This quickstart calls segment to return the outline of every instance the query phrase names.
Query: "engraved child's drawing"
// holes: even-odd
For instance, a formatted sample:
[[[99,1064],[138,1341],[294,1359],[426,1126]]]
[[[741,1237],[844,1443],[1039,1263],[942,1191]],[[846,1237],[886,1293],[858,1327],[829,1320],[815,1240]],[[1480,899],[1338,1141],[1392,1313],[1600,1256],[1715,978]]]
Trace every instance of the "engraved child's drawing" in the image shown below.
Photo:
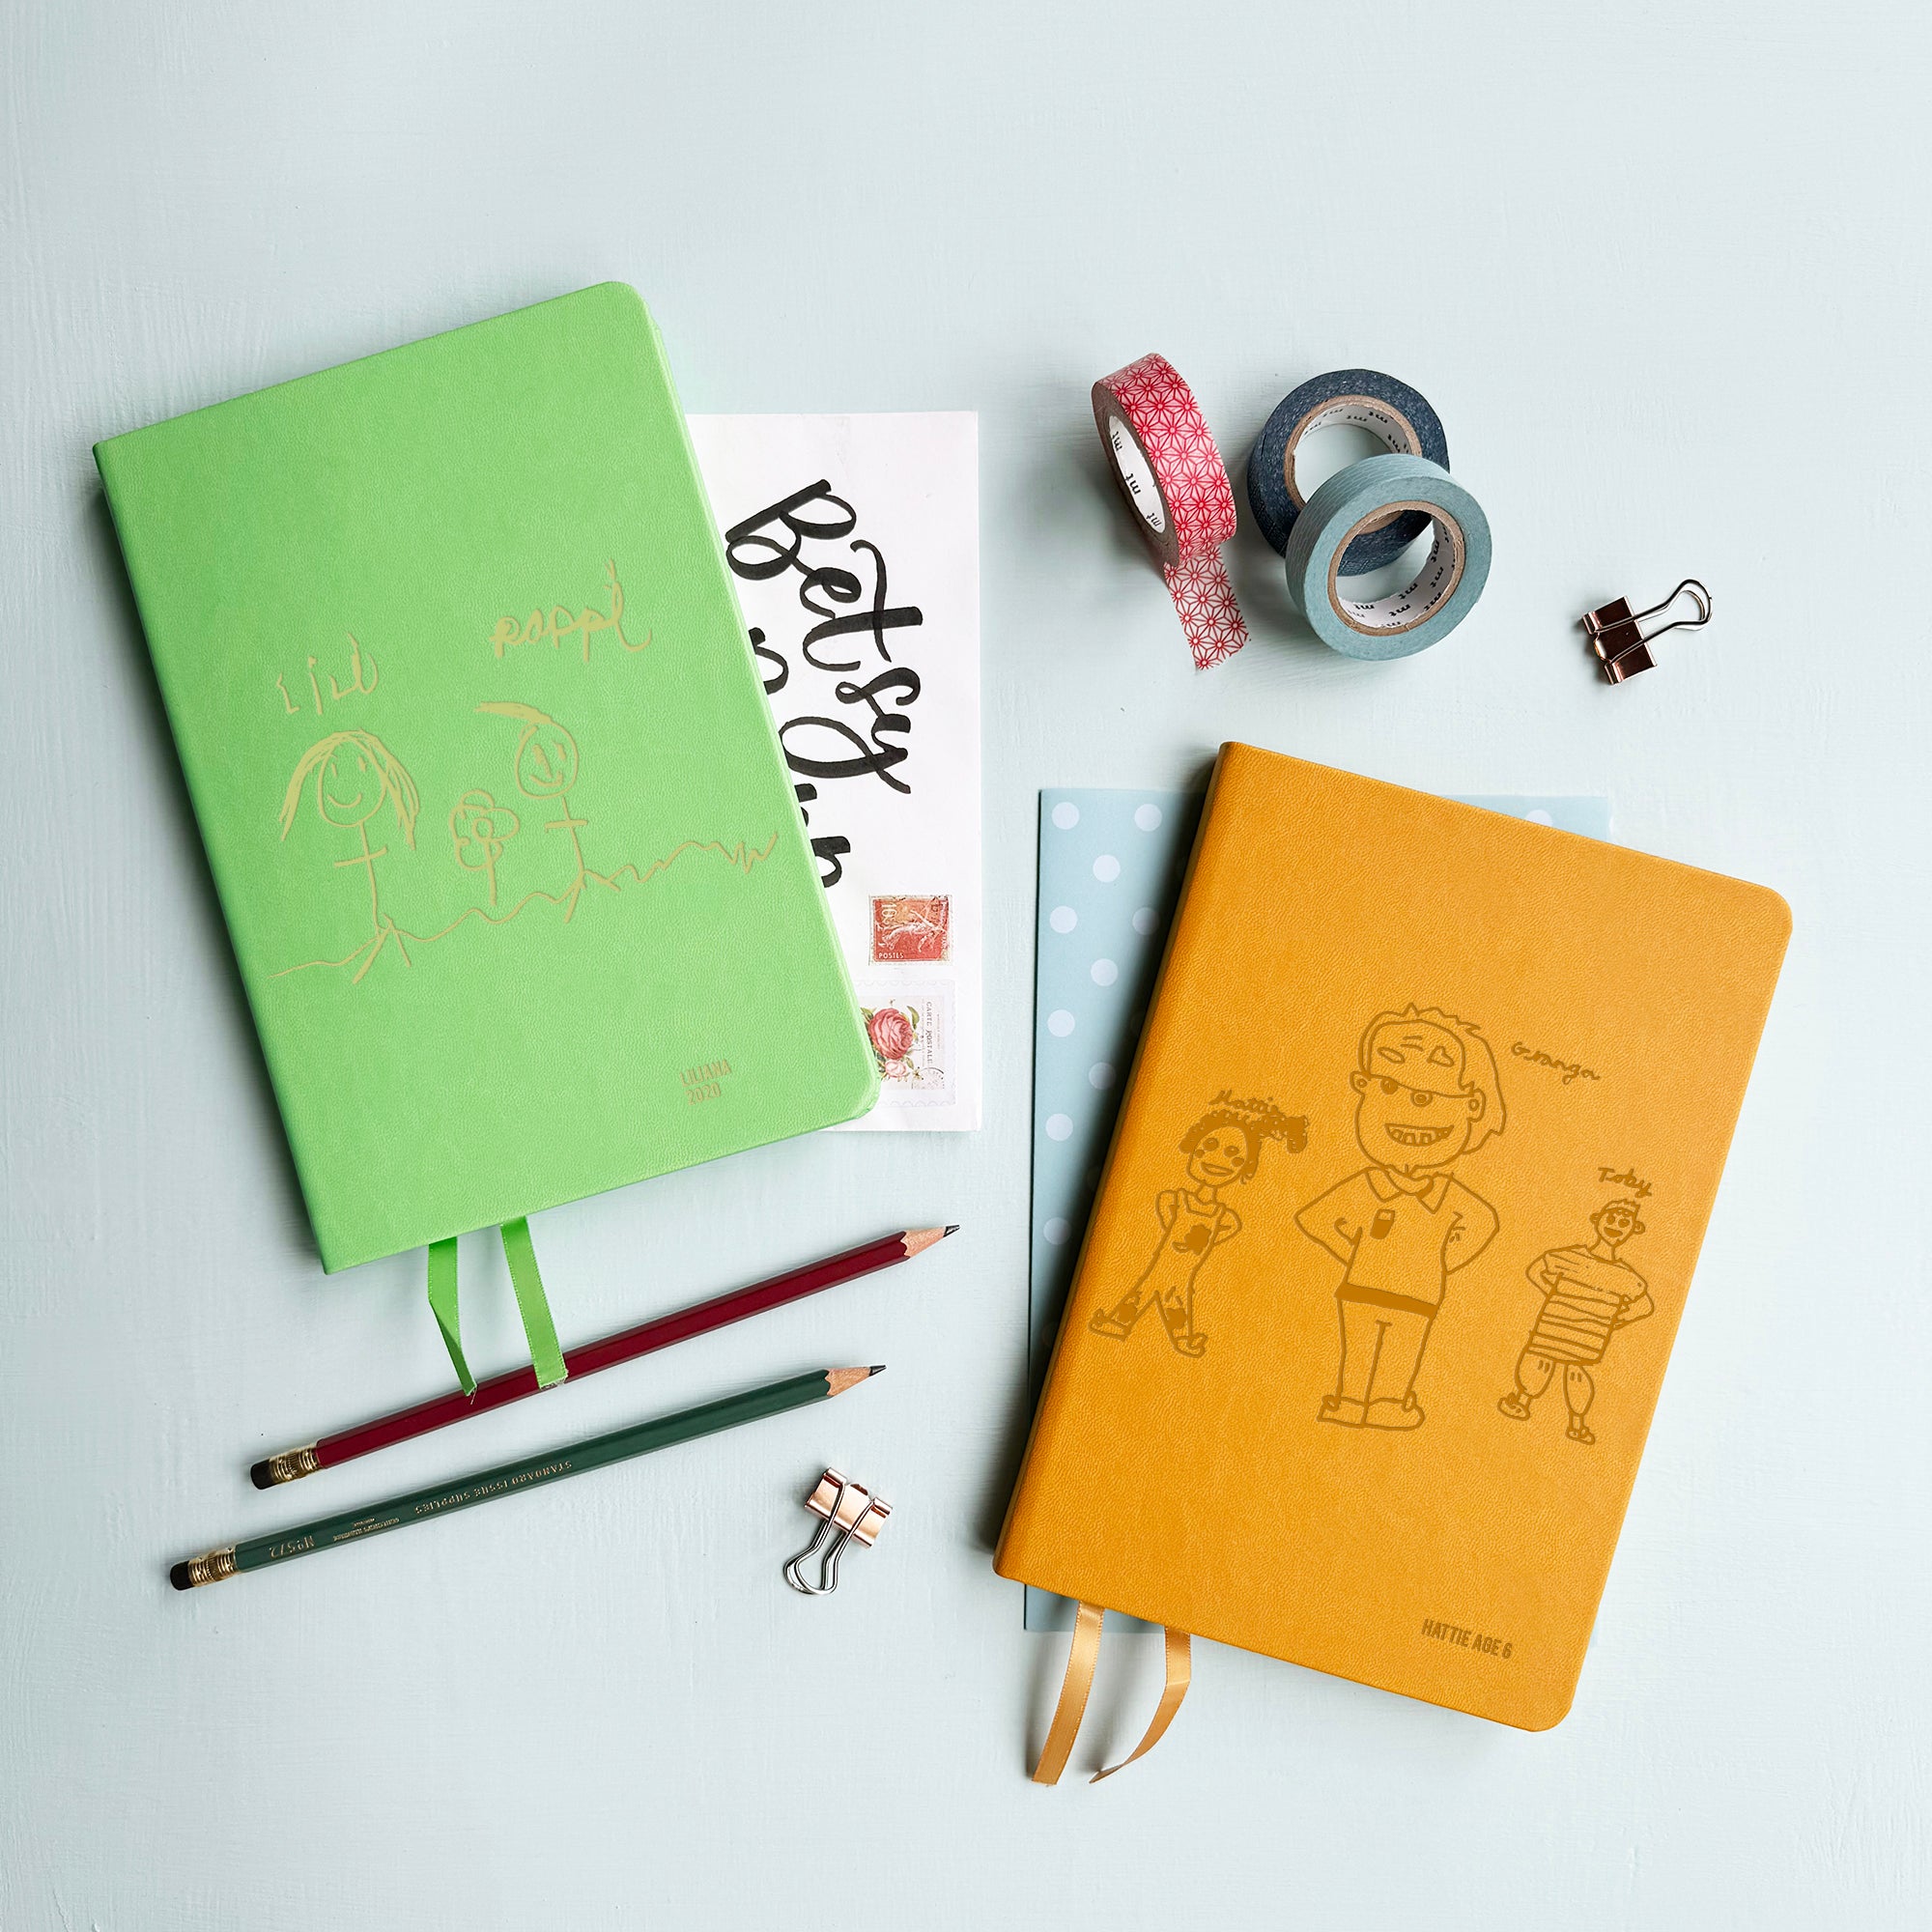
[[[570,807],[581,764],[575,737],[559,722],[526,703],[504,701],[480,704],[476,711],[508,719],[523,727],[512,757],[516,782],[522,794],[557,811],[543,827],[565,836],[573,873],[560,894],[532,888],[499,912],[497,867],[508,840],[521,830],[518,814],[478,786],[462,792],[448,818],[456,864],[484,875],[486,904],[468,906],[430,931],[402,926],[382,908],[374,862],[388,855],[387,845],[371,847],[367,827],[388,804],[411,848],[420,805],[416,784],[399,760],[375,735],[361,730],[334,732],[311,746],[295,770],[279,810],[281,837],[286,841],[307,781],[313,778],[317,812],[326,825],[355,833],[360,851],[334,864],[363,867],[369,879],[371,936],[343,957],[303,960],[271,973],[272,980],[322,968],[351,968],[357,984],[391,942],[405,964],[414,965],[410,947],[434,945],[472,922],[492,929],[507,925],[536,903],[559,908],[568,924],[587,885],[594,883],[615,892],[653,881],[686,855],[712,854],[746,877],[775,851],[780,835],[775,830],[762,844],[687,838],[644,866],[629,862],[608,875],[586,866],[580,835],[589,824]]]
[[[1617,1330],[1655,1312],[1644,1278],[1619,1257],[1619,1249],[1645,1231],[1634,1199],[1615,1199],[1590,1217],[1596,1237],[1592,1242],[1548,1250],[1529,1264],[1526,1277],[1545,1296],[1539,1316],[1515,1368],[1516,1388],[1499,1399],[1498,1409],[1513,1420],[1529,1421],[1533,1403],[1548,1391],[1560,1366],[1568,1417],[1567,1438],[1588,1447],[1597,1439],[1585,1421],[1596,1392],[1589,1367],[1599,1364]]]
[[[313,777],[317,816],[327,826],[355,832],[359,849],[354,856],[332,862],[339,867],[360,866],[367,875],[372,937],[339,964],[354,964],[353,980],[358,983],[392,939],[405,964],[412,964],[401,929],[382,911],[375,862],[388,854],[387,845],[371,848],[367,827],[387,803],[409,846],[413,847],[413,829],[420,806],[417,788],[401,762],[370,732],[355,730],[332,733],[311,746],[295,768],[280,810],[281,838],[286,840],[298,811],[305,783]]]
[[[572,919],[586,883],[593,882],[617,890],[611,877],[586,868],[579,834],[589,822],[572,812],[569,793],[578,781],[580,761],[576,740],[563,725],[538,709],[520,702],[487,702],[477,707],[478,712],[506,717],[524,725],[515,754],[516,783],[527,798],[554,804],[561,815],[545,823],[544,829],[563,832],[569,839],[575,873],[561,899],[566,923]]]
[[[520,830],[520,819],[508,807],[498,805],[488,790],[473,789],[465,793],[452,810],[449,822],[457,864],[468,870],[481,870],[485,875],[489,907],[497,906],[496,867],[508,840]]]
[[[1453,1174],[1454,1164],[1503,1129],[1505,1113],[1493,1054],[1479,1028],[1437,1008],[1377,1014],[1362,1036],[1350,1083],[1357,1095],[1355,1133],[1370,1164],[1300,1209],[1299,1228],[1345,1264],[1337,1295],[1342,1351],[1335,1392],[1321,1400],[1320,1420],[1348,1426],[1410,1431],[1426,1419],[1413,1387],[1451,1273],[1473,1263],[1498,1231],[1495,1212]]]
[[[1208,1256],[1239,1234],[1242,1220],[1224,1197],[1229,1189],[1245,1183],[1257,1171],[1265,1141],[1279,1138],[1293,1153],[1306,1146],[1307,1121],[1287,1116],[1271,1099],[1236,1100],[1226,1089],[1180,1139],[1187,1185],[1160,1192],[1155,1204],[1162,1236],[1140,1278],[1111,1308],[1096,1309],[1088,1324],[1094,1333],[1124,1341],[1150,1310],[1157,1309],[1170,1343],[1179,1354],[1197,1359],[1205,1353],[1208,1339],[1195,1324],[1198,1277]]]

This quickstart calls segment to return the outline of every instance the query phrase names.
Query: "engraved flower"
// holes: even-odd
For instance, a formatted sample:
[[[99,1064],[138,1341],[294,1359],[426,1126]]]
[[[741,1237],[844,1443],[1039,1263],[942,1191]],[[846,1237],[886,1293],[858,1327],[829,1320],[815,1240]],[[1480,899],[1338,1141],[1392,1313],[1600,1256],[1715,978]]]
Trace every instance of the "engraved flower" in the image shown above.
[[[485,872],[490,906],[497,904],[496,867],[506,842],[520,828],[520,821],[513,810],[497,804],[488,790],[474,789],[465,793],[451,813],[449,822],[457,863],[466,869]]]

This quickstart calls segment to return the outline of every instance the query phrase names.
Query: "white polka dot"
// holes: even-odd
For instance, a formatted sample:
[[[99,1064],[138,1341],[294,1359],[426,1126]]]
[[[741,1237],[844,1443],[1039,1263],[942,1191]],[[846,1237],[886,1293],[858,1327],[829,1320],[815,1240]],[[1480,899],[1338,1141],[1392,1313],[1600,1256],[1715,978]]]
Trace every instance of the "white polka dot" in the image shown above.
[[[1546,810],[1540,808],[1532,810],[1523,815],[1528,821],[1547,826],[1554,826],[1553,816]]]
[[[1053,809],[1052,821],[1055,826],[1063,831],[1071,829],[1079,823],[1080,815],[1078,808],[1070,802],[1062,802]]]
[[[1163,820],[1163,815],[1159,808],[1151,804],[1144,804],[1135,810],[1134,821],[1138,829],[1144,832],[1151,832],[1158,828]]]
[[[1111,854],[1103,854],[1094,861],[1093,871],[1095,878],[1103,883],[1112,883],[1119,877],[1121,870],[1120,861]]]
[[[1071,906],[1061,905],[1055,908],[1049,916],[1049,923],[1055,932],[1065,934],[1073,930],[1077,923],[1077,915]]]
[[[1064,1141],[1070,1136],[1072,1129],[1072,1122],[1069,1117],[1064,1114],[1056,1114],[1049,1117],[1046,1122],[1046,1131],[1050,1139],[1059,1142]]]
[[[1153,932],[1158,923],[1157,915],[1153,908],[1142,907],[1135,912],[1132,918],[1133,929],[1140,935],[1147,936]]]
[[[1060,1217],[1053,1217],[1046,1222],[1041,1231],[1044,1238],[1048,1243],[1056,1246],[1064,1244],[1069,1236],[1071,1231],[1068,1221]]]
[[[1073,1014],[1065,1009],[1057,1009],[1049,1015],[1047,1022],[1048,1030],[1055,1037],[1067,1037],[1075,1029],[1075,1019]]]
[[[1118,968],[1115,962],[1108,958],[1095,959],[1090,970],[1091,977],[1095,983],[1102,986],[1112,985],[1118,980]]]
[[[1090,1069],[1088,1077],[1091,1085],[1097,1090],[1104,1091],[1113,1085],[1116,1077],[1115,1067],[1110,1064],[1103,1062],[1094,1064]]]

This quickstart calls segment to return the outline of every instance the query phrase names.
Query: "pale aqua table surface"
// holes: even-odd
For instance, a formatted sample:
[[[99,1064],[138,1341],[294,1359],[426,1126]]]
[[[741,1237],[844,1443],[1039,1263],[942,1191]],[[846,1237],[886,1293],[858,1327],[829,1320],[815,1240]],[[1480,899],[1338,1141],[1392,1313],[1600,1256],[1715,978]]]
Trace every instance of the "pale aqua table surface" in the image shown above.
[[[1925,1233],[1928,645],[1928,13],[1917,5],[1169,5],[656,8],[609,0],[249,7],[200,0],[13,0],[0,17],[0,611],[8,752],[0,779],[0,1925],[7,1932],[611,1927],[1094,1928],[1905,1927],[1932,1894]],[[546,1215],[537,1234],[568,1340],[909,1221],[959,1220],[963,1233],[916,1264],[314,1485],[333,1508],[814,1362],[888,1362],[879,1384],[777,1424],[359,1548],[176,1599],[167,1560],[294,1518],[244,1481],[250,1459],[443,1383],[418,1257],[325,1281],[316,1266],[92,472],[95,438],[609,276],[647,294],[693,411],[979,410],[982,444],[988,1124],[977,1137],[821,1137]],[[1608,795],[1620,842],[1769,882],[1793,901],[1798,930],[1572,1718],[1533,1738],[1208,1644],[1169,1739],[1107,1785],[1027,1783],[1065,1639],[1030,1634],[987,1558],[1025,1428],[1035,822],[1043,786],[1190,787],[1229,734],[1443,793]],[[1204,677],[1101,470],[1088,384],[1151,348],[1182,369],[1236,469],[1272,404],[1311,374],[1363,363],[1421,387],[1494,529],[1495,568],[1473,618],[1437,649],[1384,667],[1341,661],[1305,636],[1247,519],[1229,554],[1256,640]],[[1647,601],[1693,572],[1714,589],[1717,620],[1621,690],[1594,679],[1576,621],[1615,594]],[[895,1514],[828,1603],[782,1588],[808,1485],[831,1462],[885,1493]],[[1158,1645],[1109,1647],[1076,1771],[1137,1737],[1155,1695]],[[476,1243],[474,1360],[515,1358],[508,1283]],[[1643,973],[1640,934],[1605,969]]]

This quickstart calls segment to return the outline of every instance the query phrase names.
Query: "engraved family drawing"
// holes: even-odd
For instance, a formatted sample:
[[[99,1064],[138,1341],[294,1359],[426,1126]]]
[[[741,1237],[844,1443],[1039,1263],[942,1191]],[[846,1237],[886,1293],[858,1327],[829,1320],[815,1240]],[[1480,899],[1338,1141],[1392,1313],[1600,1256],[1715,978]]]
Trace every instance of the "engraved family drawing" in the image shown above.
[[[523,827],[522,817],[484,784],[468,785],[455,799],[447,816],[454,866],[479,880],[483,903],[468,905],[439,928],[424,933],[400,925],[384,906],[377,862],[393,857],[389,844],[371,842],[392,815],[404,847],[413,852],[421,801],[417,784],[396,751],[367,728],[328,731],[300,754],[281,799],[277,825],[284,845],[297,825],[303,794],[312,787],[315,816],[329,834],[355,834],[347,853],[328,862],[335,870],[360,870],[367,887],[368,931],[351,951],[337,957],[300,961],[270,976],[276,979],[321,967],[349,969],[356,984],[390,948],[404,966],[414,964],[410,947],[435,944],[473,920],[493,927],[509,923],[536,901],[558,907],[565,924],[573,922],[584,894],[593,887],[613,893],[651,880],[686,853],[711,853],[746,875],[776,848],[777,831],[761,845],[689,838],[642,867],[628,863],[608,873],[588,865],[582,839],[591,822],[572,806],[582,764],[576,737],[559,720],[524,701],[503,698],[475,705],[475,713],[503,719],[517,729],[513,745],[506,739],[497,762],[497,784],[512,782],[526,801],[551,814],[539,820],[563,867],[557,891],[532,886],[504,910],[498,910],[498,867]],[[605,567],[611,611],[533,611],[525,621],[501,617],[487,640],[496,657],[535,640],[558,650],[566,639],[580,639],[583,664],[592,664],[591,639],[606,631],[633,657],[652,642],[631,643],[622,630],[623,593],[612,562]],[[378,667],[352,636],[350,682],[327,681],[330,703],[373,696],[381,679]],[[314,657],[308,659],[309,679],[318,716],[324,703]],[[286,716],[299,711],[277,676]]]
[[[1451,1282],[1497,1240],[1498,1213],[1463,1174],[1463,1163],[1503,1133],[1508,1119],[1494,1053],[1480,1026],[1435,1006],[1412,1006],[1373,1015],[1360,1037],[1347,1082],[1353,1098],[1353,1138],[1367,1163],[1307,1202],[1293,1216],[1298,1230],[1338,1263],[1336,1382],[1320,1403],[1318,1420],[1344,1428],[1405,1432],[1420,1429],[1427,1414],[1417,1389],[1433,1329],[1452,1298]],[[1197,1301],[1212,1257],[1241,1233],[1242,1221],[1228,1196],[1256,1175],[1269,1138],[1299,1153],[1307,1145],[1307,1118],[1291,1118],[1270,1100],[1237,1100],[1225,1089],[1183,1135],[1184,1182],[1156,1196],[1159,1241],[1136,1281],[1116,1298],[1103,1291],[1086,1324],[1094,1333],[1124,1343],[1152,1312],[1176,1352],[1198,1360],[1209,1341],[1197,1321]],[[1548,1249],[1530,1262],[1525,1276],[1543,1299],[1495,1409],[1515,1422],[1528,1422],[1535,1403],[1561,1380],[1571,1442],[1588,1447],[1597,1439],[1585,1422],[1597,1390],[1590,1371],[1602,1363],[1616,1331],[1655,1312],[1646,1281],[1619,1253],[1644,1231],[1636,1199],[1619,1195],[1591,1214],[1592,1240]],[[1636,1178],[1604,1167],[1599,1179],[1630,1187]]]

